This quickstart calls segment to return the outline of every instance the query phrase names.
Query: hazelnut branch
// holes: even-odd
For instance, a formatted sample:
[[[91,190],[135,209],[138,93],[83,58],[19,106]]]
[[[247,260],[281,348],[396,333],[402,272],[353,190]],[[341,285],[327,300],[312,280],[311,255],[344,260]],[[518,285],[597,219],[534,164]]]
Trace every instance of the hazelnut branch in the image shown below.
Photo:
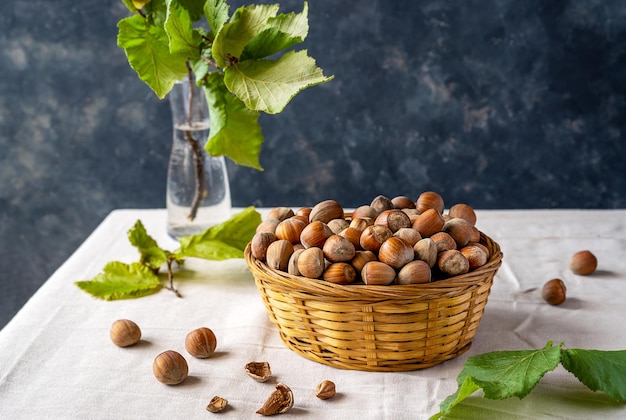
[[[189,130],[184,130],[184,137],[191,148],[193,155],[194,165],[196,177],[195,193],[189,213],[187,217],[189,221],[193,221],[197,214],[197,212],[202,200],[206,194],[204,180],[204,157],[200,146],[197,140],[193,136]],[[191,128],[193,119],[193,104],[195,92],[193,84],[194,82],[192,69],[188,61],[186,63],[188,71],[188,79],[190,87],[188,102],[188,127]]]
[[[182,298],[182,296],[174,286],[173,283],[173,277],[174,279],[172,268],[172,264],[174,260],[172,258],[168,258],[167,260],[167,264],[168,276],[169,286],[166,286],[166,290],[167,289],[173,292],[177,297]]]

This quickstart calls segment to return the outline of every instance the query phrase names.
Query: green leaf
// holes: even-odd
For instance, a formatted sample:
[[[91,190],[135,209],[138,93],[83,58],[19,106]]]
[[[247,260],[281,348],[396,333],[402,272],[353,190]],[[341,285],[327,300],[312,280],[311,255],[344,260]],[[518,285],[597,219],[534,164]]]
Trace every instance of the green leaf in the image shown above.
[[[144,13],[148,22],[151,24],[156,25],[162,27],[166,19],[167,9],[166,0],[150,0],[144,4]]]
[[[466,376],[462,383],[458,386],[457,391],[453,394],[447,397],[440,405],[440,412],[430,417],[430,420],[435,420],[441,417],[459,403],[468,397],[476,391],[480,389],[480,386],[475,382],[471,376]]]
[[[292,51],[285,53],[278,61],[266,60],[248,60],[234,64],[226,69],[224,81],[228,89],[240,98],[248,108],[273,114],[281,112],[289,102],[297,93],[306,88],[329,81],[332,77],[325,77],[321,68],[317,67],[314,59],[308,56],[306,50],[296,52]]]
[[[179,256],[201,258],[211,260],[222,260],[236,258],[243,258],[244,254],[243,251],[254,235],[257,227],[261,222],[261,215],[252,207],[248,207],[243,211],[235,215],[223,223],[212,227],[199,234],[180,238],[180,249],[175,252]]]
[[[204,5],[204,14],[211,29],[214,35],[217,35],[229,18],[229,7],[225,0],[207,0]]]
[[[275,17],[280,6],[276,4],[274,5],[253,5],[237,9],[229,23],[224,24],[221,29],[216,35],[212,48],[212,52],[218,66],[223,68],[230,64],[232,59],[239,59],[244,48],[251,39],[265,29],[267,20],[272,17]]]
[[[191,21],[195,22],[201,19],[203,15],[204,4],[204,0],[176,0],[188,13],[191,19]]]
[[[155,240],[149,235],[147,233],[141,221],[138,219],[133,228],[128,231],[128,237],[130,242],[133,246],[137,247],[140,253],[140,263],[145,265],[154,270],[158,270],[167,260],[170,253],[167,251],[160,248]]]
[[[309,27],[308,24],[308,2],[305,1],[303,5],[303,9],[301,13],[295,13],[281,14],[273,18],[269,18],[267,22],[267,27],[275,28],[296,38],[300,38],[304,40],[308,34]]]
[[[124,49],[130,65],[144,82],[156,93],[159,98],[164,98],[171,89],[176,81],[181,79],[187,74],[186,59],[184,55],[171,54],[168,45],[169,40],[164,30],[156,25],[148,25],[143,17],[137,14],[121,20],[118,24],[118,46]]]
[[[202,80],[208,76],[211,69],[209,63],[202,59],[197,59],[189,61],[196,80],[197,85],[201,85],[203,84]]]
[[[193,27],[189,11],[182,6],[178,0],[167,0],[167,15],[164,27],[169,40],[169,50],[171,54],[178,55],[182,55],[190,59],[197,59],[200,55],[200,46],[202,42],[201,35]]]
[[[260,126],[258,122],[259,113],[248,109],[239,98],[234,95],[225,87],[222,74],[214,72],[210,74],[204,87],[207,99],[211,124],[209,138],[205,146],[208,153],[214,156],[226,156],[231,159],[237,164],[246,166],[261,170],[259,159],[262,144],[264,140]]]
[[[266,28],[251,39],[245,46],[239,61],[250,59],[257,59],[267,57],[294,45],[303,42],[308,33],[308,3],[305,1],[302,13],[296,14],[297,13],[282,14],[268,19],[266,23]]]
[[[129,265],[121,262],[110,262],[103,268],[103,272],[99,274],[91,280],[80,281],[74,282],[78,287],[95,297],[105,300],[114,300],[144,296],[153,293],[161,288],[161,284],[158,276],[148,267],[139,263],[133,263]]]
[[[594,391],[602,391],[614,400],[626,403],[626,350],[614,351],[588,350],[580,349],[568,349],[561,352],[562,363],[565,369],[573,374],[585,385],[590,389]]]
[[[440,406],[440,413],[436,414],[434,418],[438,418],[454,406],[477,390],[482,388],[484,397],[490,399],[502,399],[511,397],[524,398],[537,384],[542,377],[549,371],[553,370],[558,366],[561,356],[561,344],[552,347],[552,342],[548,342],[544,348],[539,350],[501,351],[487,353],[471,357],[466,361],[462,370],[457,378],[458,389],[454,395],[447,398]]]
[[[246,46],[241,55],[240,61],[263,58],[276,53],[295,44],[302,42],[302,38],[295,38],[274,28],[269,28],[256,35]]]

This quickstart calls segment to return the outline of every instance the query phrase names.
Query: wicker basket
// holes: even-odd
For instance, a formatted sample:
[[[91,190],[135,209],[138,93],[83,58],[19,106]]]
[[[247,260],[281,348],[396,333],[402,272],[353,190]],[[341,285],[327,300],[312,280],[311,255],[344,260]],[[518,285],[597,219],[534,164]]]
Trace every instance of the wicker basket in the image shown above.
[[[245,257],[271,320],[277,327],[283,342],[292,350],[308,359],[338,368],[368,371],[406,371],[427,368],[456,357],[469,349],[484,310],[495,274],[500,266],[503,255],[498,244],[481,232],[481,241],[490,251],[491,258],[486,265],[466,274],[426,284],[378,286],[356,285],[342,285],[296,276],[269,268],[266,264],[252,257],[249,244],[245,252]]]

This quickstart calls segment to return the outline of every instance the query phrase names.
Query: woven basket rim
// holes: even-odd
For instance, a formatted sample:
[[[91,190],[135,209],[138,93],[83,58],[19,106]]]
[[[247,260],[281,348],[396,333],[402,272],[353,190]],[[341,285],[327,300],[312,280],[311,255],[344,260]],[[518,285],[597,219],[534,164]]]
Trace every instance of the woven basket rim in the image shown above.
[[[319,279],[313,279],[301,276],[297,276],[271,268],[266,264],[252,256],[250,242],[246,247],[244,254],[247,263],[251,271],[261,272],[265,278],[303,292],[308,292],[316,296],[346,297],[352,296],[356,299],[371,298],[395,298],[406,299],[416,295],[423,296],[429,294],[437,295],[459,289],[463,289],[476,284],[476,277],[484,277],[487,273],[498,270],[503,258],[503,254],[498,243],[482,232],[480,232],[480,243],[486,246],[490,252],[490,258],[488,262],[475,270],[456,276],[421,284],[397,285],[396,284],[383,286],[376,285],[354,284],[342,285],[329,282]]]

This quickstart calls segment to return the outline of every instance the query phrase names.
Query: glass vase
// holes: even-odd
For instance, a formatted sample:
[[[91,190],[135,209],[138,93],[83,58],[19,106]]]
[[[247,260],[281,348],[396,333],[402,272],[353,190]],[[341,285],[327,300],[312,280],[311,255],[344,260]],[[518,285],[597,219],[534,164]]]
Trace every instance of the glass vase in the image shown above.
[[[208,137],[210,123],[206,98],[201,87],[186,79],[175,84],[168,96],[171,107],[173,126],[173,143],[168,168],[166,202],[167,212],[167,230],[170,235],[176,238],[200,233],[209,227],[227,220],[231,214],[231,199],[228,175],[224,157],[214,157],[207,153],[204,146]]]

